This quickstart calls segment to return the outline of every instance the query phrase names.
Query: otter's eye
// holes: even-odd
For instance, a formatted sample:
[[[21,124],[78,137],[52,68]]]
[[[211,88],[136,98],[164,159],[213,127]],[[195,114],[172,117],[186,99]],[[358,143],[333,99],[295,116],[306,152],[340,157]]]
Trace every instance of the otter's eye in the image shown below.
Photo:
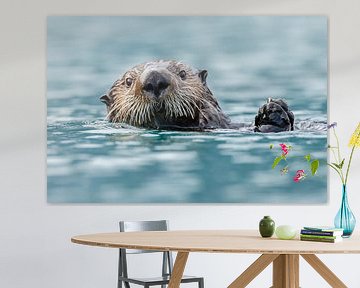
[[[129,87],[132,85],[133,81],[133,79],[131,78],[126,78],[125,81],[126,86]]]
[[[186,78],[186,72],[183,70],[182,69],[179,73],[180,78],[183,80]]]

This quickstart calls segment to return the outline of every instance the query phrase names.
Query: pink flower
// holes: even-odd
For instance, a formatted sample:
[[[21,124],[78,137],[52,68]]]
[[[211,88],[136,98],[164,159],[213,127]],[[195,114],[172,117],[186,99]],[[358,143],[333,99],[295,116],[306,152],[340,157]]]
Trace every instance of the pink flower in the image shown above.
[[[299,182],[304,179],[305,179],[306,175],[304,170],[297,170],[295,177],[293,178],[294,182]]]
[[[285,156],[288,154],[289,150],[288,151],[288,146],[286,144],[282,143],[280,144],[279,144],[283,152],[282,155]]]

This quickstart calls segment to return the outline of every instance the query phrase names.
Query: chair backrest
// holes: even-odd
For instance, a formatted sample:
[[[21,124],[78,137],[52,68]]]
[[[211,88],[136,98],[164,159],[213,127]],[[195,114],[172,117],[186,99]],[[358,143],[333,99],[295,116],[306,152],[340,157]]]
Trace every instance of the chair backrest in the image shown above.
[[[119,275],[123,276],[128,277],[127,268],[127,259],[126,254],[153,253],[159,253],[159,252],[163,253],[162,270],[162,275],[164,276],[168,275],[172,273],[173,262],[172,255],[169,251],[164,252],[158,251],[143,250],[129,249],[119,249]],[[119,221],[120,228],[120,232],[126,232],[149,231],[167,231],[169,227],[167,220],[159,220],[155,221]]]
[[[157,220],[153,221],[121,221],[119,222],[120,228],[120,232],[127,232],[148,231],[167,231],[169,226],[167,220]],[[159,251],[144,250],[130,249],[126,249],[126,254],[152,253],[159,252]]]
[[[169,226],[167,220],[158,220],[154,221],[121,221],[119,222],[120,226],[120,231],[123,232],[147,231],[167,231]]]

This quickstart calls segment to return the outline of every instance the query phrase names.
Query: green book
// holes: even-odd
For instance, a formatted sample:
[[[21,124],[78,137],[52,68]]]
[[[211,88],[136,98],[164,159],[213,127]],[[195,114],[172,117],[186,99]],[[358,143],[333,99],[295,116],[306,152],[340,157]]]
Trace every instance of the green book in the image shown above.
[[[337,237],[334,239],[322,238],[306,237],[300,236],[300,240],[303,241],[308,241],[319,242],[330,243],[334,243],[341,242],[342,241],[342,237]]]
[[[312,235],[304,234],[300,234],[301,237],[306,238],[322,239],[332,239],[343,238],[340,236],[333,236],[317,235]]]

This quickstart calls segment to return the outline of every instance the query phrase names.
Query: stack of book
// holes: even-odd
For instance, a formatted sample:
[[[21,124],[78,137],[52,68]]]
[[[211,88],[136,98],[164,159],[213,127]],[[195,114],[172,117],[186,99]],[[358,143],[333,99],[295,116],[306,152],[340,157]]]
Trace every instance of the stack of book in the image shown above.
[[[329,227],[303,227],[300,234],[300,239],[303,241],[311,241],[322,242],[335,243],[341,241],[342,241],[343,229],[339,228]]]

